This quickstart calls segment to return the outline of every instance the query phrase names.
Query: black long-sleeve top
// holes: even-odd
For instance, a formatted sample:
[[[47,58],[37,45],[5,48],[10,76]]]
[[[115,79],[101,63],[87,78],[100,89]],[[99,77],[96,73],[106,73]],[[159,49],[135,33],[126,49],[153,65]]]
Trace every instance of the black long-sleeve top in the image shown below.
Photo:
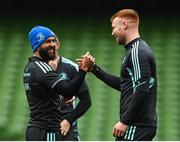
[[[25,68],[23,77],[24,85],[28,102],[30,109],[30,117],[29,126],[33,126],[43,128],[45,129],[58,130],[60,129],[60,121],[62,117],[59,108],[61,104],[61,100],[59,94],[61,94],[61,96],[71,97],[73,96],[75,92],[77,92],[84,80],[84,79],[86,72],[80,69],[79,70],[74,77],[70,80],[64,80],[63,77],[58,74],[54,71],[52,69],[48,64],[48,63],[41,59],[37,57],[31,57]]]
[[[125,124],[129,125],[150,126],[156,127],[157,125],[156,105],[157,91],[156,63],[155,58],[150,48],[145,41],[139,38],[135,39],[125,46],[126,51],[123,62],[121,66],[120,77],[117,77],[103,71],[99,66],[95,65],[94,66],[92,71],[97,77],[108,85],[120,91],[121,91],[120,108],[120,121]]]
[[[84,80],[82,84],[77,92],[76,93],[75,91],[73,96],[79,99],[78,103],[76,105],[75,99],[73,103],[69,104],[66,103],[67,100],[72,99],[70,98],[65,96],[60,99],[62,99],[62,103],[60,108],[61,114],[63,119],[66,119],[72,124],[80,117],[87,112],[87,111],[91,105],[91,100],[89,90],[85,80]],[[62,80],[72,80],[75,76],[76,75],[78,70],[79,70],[78,65],[73,62],[70,60],[63,57],[61,57],[59,62],[57,68],[56,72],[64,79]]]

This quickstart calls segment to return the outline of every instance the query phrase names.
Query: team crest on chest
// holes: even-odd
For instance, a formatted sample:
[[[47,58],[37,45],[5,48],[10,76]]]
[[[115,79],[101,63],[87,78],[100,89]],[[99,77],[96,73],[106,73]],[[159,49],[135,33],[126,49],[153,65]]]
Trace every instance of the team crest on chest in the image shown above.
[[[66,73],[60,73],[59,75],[62,80],[68,80],[68,77]]]

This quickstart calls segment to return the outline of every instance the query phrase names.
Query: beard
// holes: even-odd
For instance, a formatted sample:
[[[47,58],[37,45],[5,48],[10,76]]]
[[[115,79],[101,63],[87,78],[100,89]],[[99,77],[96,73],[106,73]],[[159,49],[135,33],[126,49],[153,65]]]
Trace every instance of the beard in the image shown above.
[[[39,50],[39,54],[43,60],[44,59],[45,61],[54,60],[55,58],[55,47],[53,46],[49,46],[48,48],[44,49],[45,48],[40,48]],[[53,53],[49,53],[49,50],[53,50]]]
[[[124,39],[121,35],[121,37],[116,38],[116,41],[118,45],[125,45],[125,37]]]

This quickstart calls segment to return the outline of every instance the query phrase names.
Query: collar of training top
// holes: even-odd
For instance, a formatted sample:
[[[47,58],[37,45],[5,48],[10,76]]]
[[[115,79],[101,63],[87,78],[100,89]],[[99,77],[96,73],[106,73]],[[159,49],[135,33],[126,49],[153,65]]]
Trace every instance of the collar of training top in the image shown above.
[[[130,42],[126,45],[125,46],[126,49],[128,49],[132,47],[131,45],[137,41],[141,39],[140,38],[141,37],[136,38]]]

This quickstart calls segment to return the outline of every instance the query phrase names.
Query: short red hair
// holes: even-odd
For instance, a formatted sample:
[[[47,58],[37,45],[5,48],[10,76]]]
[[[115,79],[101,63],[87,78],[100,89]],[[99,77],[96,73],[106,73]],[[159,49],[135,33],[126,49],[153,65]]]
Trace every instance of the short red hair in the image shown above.
[[[135,22],[138,26],[139,24],[139,16],[137,12],[135,10],[131,9],[125,9],[121,10],[115,13],[111,18],[111,22],[115,19],[113,18],[119,17],[120,18],[124,18],[128,20],[130,20],[130,22]]]

